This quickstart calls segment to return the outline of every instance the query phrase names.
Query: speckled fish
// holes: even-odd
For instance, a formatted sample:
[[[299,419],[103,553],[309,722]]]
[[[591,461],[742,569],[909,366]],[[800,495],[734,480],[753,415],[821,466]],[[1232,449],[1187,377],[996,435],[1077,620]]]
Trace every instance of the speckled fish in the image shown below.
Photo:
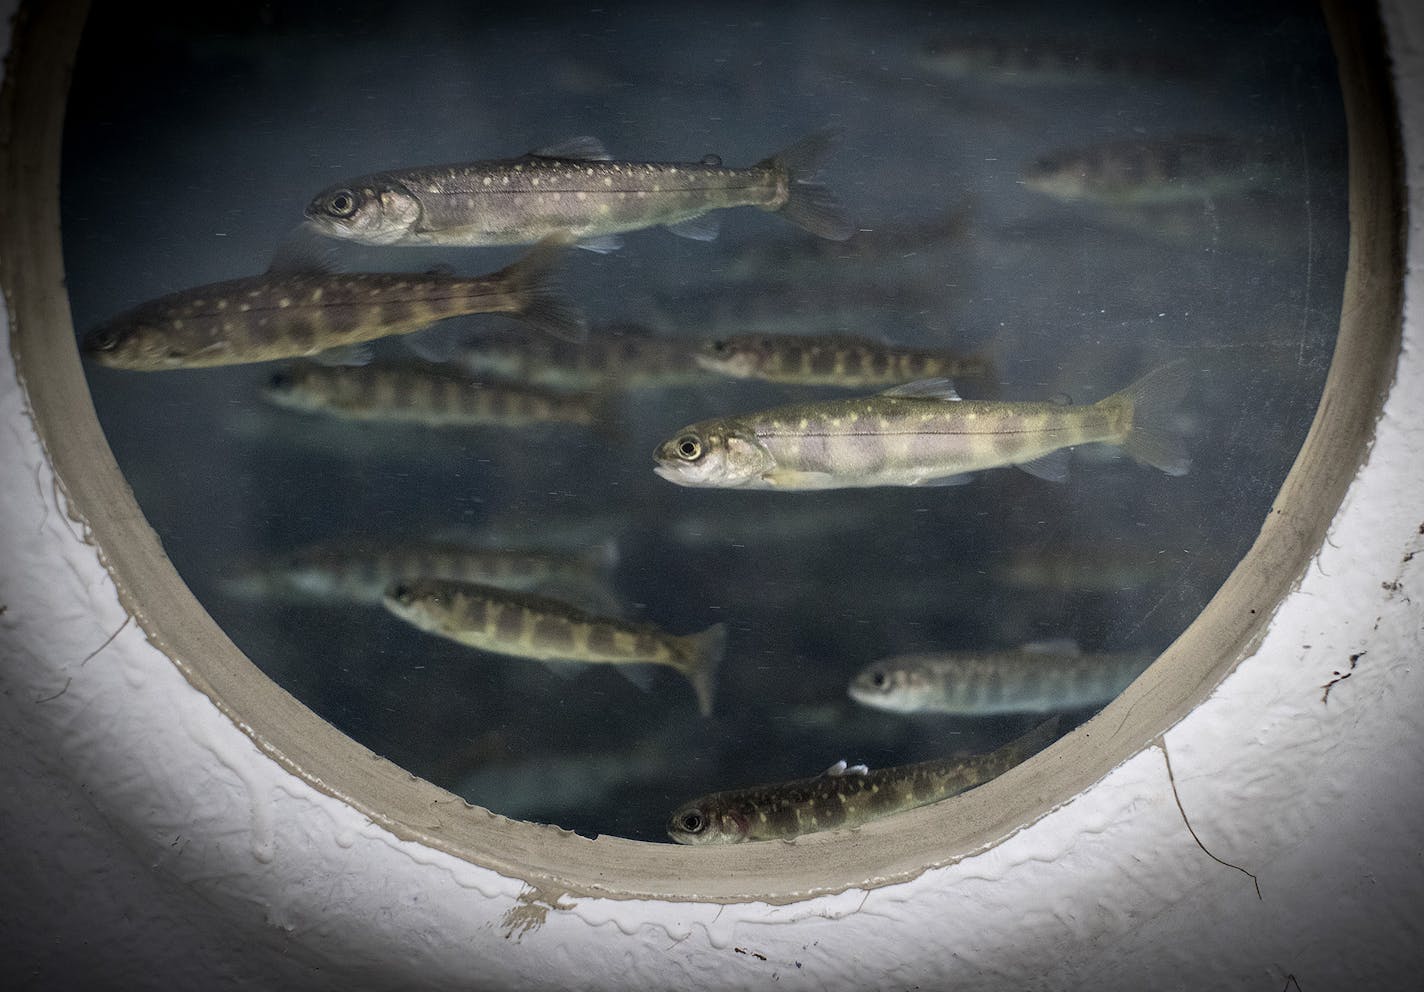
[[[669,634],[652,625],[592,615],[562,601],[538,595],[506,591],[485,585],[437,579],[422,579],[393,585],[386,593],[383,603],[390,612],[423,631],[489,652],[546,662],[571,662],[619,665],[660,664],[677,670],[691,683],[704,717],[712,712],[716,673],[725,648],[726,628],[721,623],[698,633],[680,636]]]
[[[1164,52],[1074,44],[1055,39],[1038,39],[953,36],[942,36],[925,44],[920,53],[921,65],[949,77],[979,79],[999,84],[1030,86],[1078,86],[1137,79],[1181,79],[1196,75],[1199,70],[1192,62]]]
[[[655,450],[656,473],[682,486],[782,490],[807,490],[875,486],[953,485],[963,481],[966,473],[1012,464],[1055,482],[1067,477],[1066,447],[1090,443],[1116,444],[1139,461],[1173,475],[1185,474],[1190,464],[1171,425],[1172,413],[1190,385],[1188,365],[1178,361],[1154,370],[1129,387],[1094,404],[1077,406],[1044,403],[1009,403],[959,400],[946,380],[920,380],[865,398],[798,404],[750,414],[705,421],[684,428]]]
[[[541,246],[503,270],[472,278],[440,273],[334,273],[313,264],[280,261],[262,275],[206,285],[164,296],[119,315],[86,335],[80,348],[97,363],[116,368],[147,371],[217,366],[316,356],[334,349],[349,349],[384,336],[411,334],[452,316],[501,312],[560,337],[577,338],[584,330],[580,316],[549,286],[549,275],[559,248],[553,243]]]
[[[351,421],[443,427],[495,426],[505,428],[523,428],[562,424],[596,426],[610,423],[602,400],[585,394],[558,393],[513,383],[483,383],[453,368],[408,362],[386,362],[359,366],[294,365],[273,374],[263,391],[264,400],[284,408]]]
[[[1181,573],[1187,565],[1183,553],[1156,545],[1144,546],[1105,540],[1097,544],[1076,546],[1061,545],[1020,549],[988,563],[988,574],[996,583],[1018,589],[1057,594],[1109,594],[1149,588]]]
[[[244,598],[271,598],[287,602],[307,603],[380,605],[386,590],[394,583],[425,577],[482,583],[506,589],[527,590],[554,585],[562,588],[600,585],[617,558],[616,546],[611,540],[578,555],[508,548],[486,548],[446,541],[355,538],[308,545],[274,557],[254,560],[227,570],[221,582],[225,593]]]
[[[1141,206],[1205,200],[1215,196],[1239,194],[1254,189],[1272,188],[1283,178],[1279,169],[1270,163],[1257,146],[1220,136],[1200,135],[1153,141],[1132,140],[1111,142],[1058,151],[1035,160],[1024,172],[1024,185],[1059,201],[1089,203],[1107,206]]]
[[[956,652],[904,655],[878,660],[859,673],[848,686],[849,697],[869,707],[900,713],[936,713],[966,716],[984,716],[1012,713],[1045,713],[1102,705],[1119,695],[1151,662],[1151,656],[1123,653],[1081,653],[1072,642],[1054,641],[1030,643],[1016,650],[992,652]]]
[[[1015,741],[985,755],[935,760],[874,770],[839,762],[817,777],[715,793],[689,802],[677,810],[669,820],[668,833],[674,841],[691,845],[726,844],[762,840],[787,839],[811,832],[855,827],[868,821],[952,797],[993,779],[1048,746],[1058,737],[1058,718],[1054,717]]]
[[[717,223],[710,211],[749,205],[773,212],[821,237],[842,241],[854,231],[828,190],[809,179],[834,140],[834,132],[820,132],[749,168],[728,168],[713,154],[696,163],[613,161],[597,139],[582,137],[517,158],[388,171],[344,181],[319,193],[306,209],[306,219],[321,234],[368,244],[479,246],[525,244],[563,233],[598,251],[616,249],[618,233],[662,225],[689,239],[710,240],[717,235]]]
[[[469,341],[452,355],[450,360],[477,375],[488,375],[563,390],[623,390],[664,388],[706,381],[712,377],[694,361],[698,341],[653,333],[635,325],[594,327],[582,343],[563,342],[525,336],[489,335]]]
[[[748,378],[804,386],[831,386],[849,388],[883,386],[930,378],[983,378],[992,373],[989,361],[985,358],[938,351],[898,348],[869,339],[849,336],[814,336],[755,334],[719,338],[702,345],[695,358],[700,367],[733,378]]]

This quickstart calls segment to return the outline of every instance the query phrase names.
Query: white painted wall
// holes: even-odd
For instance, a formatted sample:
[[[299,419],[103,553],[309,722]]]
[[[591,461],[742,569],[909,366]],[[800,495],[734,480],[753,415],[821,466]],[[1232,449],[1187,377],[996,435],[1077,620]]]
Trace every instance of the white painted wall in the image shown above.
[[[1424,179],[1424,4],[1387,2],[1406,114],[1413,217],[1406,336],[1400,372],[1370,457],[1301,587],[1281,608],[1261,649],[1180,725],[1084,795],[985,854],[903,885],[782,907],[678,905],[587,900],[551,909],[520,903],[521,883],[395,838],[279,769],[190,685],[123,615],[108,576],[63,511],[16,383],[7,341],[0,351],[0,800],[0,977],[38,987],[201,988],[574,988],[827,989],[1193,989],[1217,987],[1303,990],[1418,987],[1424,972],[1424,825],[1424,557],[1404,561],[1424,546]],[[1187,831],[1167,776],[1169,754],[1181,804],[1205,847],[1260,879],[1210,860]],[[1321,685],[1360,651],[1358,667],[1321,702]]]

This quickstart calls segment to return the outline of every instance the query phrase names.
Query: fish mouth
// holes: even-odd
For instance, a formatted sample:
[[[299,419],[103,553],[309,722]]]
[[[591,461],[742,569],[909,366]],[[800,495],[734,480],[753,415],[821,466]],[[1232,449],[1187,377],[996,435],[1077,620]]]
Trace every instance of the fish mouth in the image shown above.
[[[676,467],[663,464],[659,464],[654,467],[655,474],[669,481],[682,485],[689,485],[682,473]]]

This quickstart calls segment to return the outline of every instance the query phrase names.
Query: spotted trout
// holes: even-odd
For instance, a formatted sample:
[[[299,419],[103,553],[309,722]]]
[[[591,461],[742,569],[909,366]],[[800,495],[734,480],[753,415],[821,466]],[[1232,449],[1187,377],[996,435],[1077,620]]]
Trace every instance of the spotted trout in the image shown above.
[[[393,584],[386,592],[383,603],[391,613],[426,632],[493,653],[546,662],[570,662],[618,665],[660,664],[675,669],[691,683],[704,717],[712,713],[716,673],[725,648],[726,629],[722,623],[690,636],[671,635],[652,625],[592,615],[560,600],[532,594],[507,591],[480,584],[428,578]]]
[[[456,369],[423,363],[391,362],[358,366],[295,365],[275,372],[262,392],[265,400],[284,408],[346,420],[370,423],[410,424],[428,427],[477,427],[525,428],[559,424],[590,426],[607,425],[608,419],[601,400],[590,395],[559,393],[511,383],[483,383]]]
[[[1118,696],[1151,662],[1151,656],[1127,653],[1082,653],[1070,642],[1035,642],[1010,651],[902,655],[877,661],[858,674],[849,685],[849,697],[872,708],[901,713],[936,713],[977,716],[1013,713],[1043,713],[1101,705]]]
[[[816,133],[780,153],[747,168],[728,168],[713,154],[695,163],[613,161],[599,141],[585,137],[515,158],[388,171],[346,180],[319,193],[305,210],[308,223],[321,234],[366,244],[474,246],[529,244],[558,233],[571,236],[593,250],[613,250],[619,233],[662,225],[683,236],[708,241],[718,233],[711,211],[749,205],[770,211],[821,237],[844,241],[854,230],[827,189],[810,179],[833,143],[835,132]]]
[[[724,337],[705,343],[695,357],[700,367],[729,377],[757,379],[794,385],[857,388],[889,385],[930,378],[983,378],[991,372],[989,360],[976,356],[957,355],[949,352],[899,348],[865,338],[838,335],[814,336],[760,334]]]
[[[668,823],[668,836],[680,843],[692,845],[726,844],[762,840],[786,839],[817,831],[855,827],[874,819],[943,800],[983,784],[1028,759],[1058,738],[1058,720],[1055,716],[1020,738],[985,755],[935,760],[875,770],[838,763],[814,778],[719,792],[691,801],[674,812]]]
[[[519,335],[486,335],[468,341],[452,355],[450,360],[478,376],[486,374],[560,390],[634,390],[664,388],[706,381],[713,377],[694,360],[698,341],[655,333],[636,325],[607,325],[591,328],[585,340],[579,343]]]
[[[655,450],[656,474],[682,486],[793,491],[876,486],[953,485],[964,481],[967,473],[1012,464],[1041,477],[1060,482],[1067,476],[1066,448],[1090,442],[1117,445],[1137,460],[1172,475],[1185,474],[1190,464],[1171,422],[1176,407],[1190,386],[1189,367],[1180,361],[1155,369],[1127,388],[1091,405],[962,401],[944,379],[919,380],[865,398],[796,404],[761,412],[704,421],[682,429]]]
[[[207,367],[316,356],[334,349],[350,348],[385,336],[411,334],[449,317],[501,312],[561,338],[578,338],[583,332],[582,318],[550,285],[550,274],[560,246],[551,241],[507,267],[487,275],[467,277],[441,273],[335,273],[316,265],[293,268],[283,259],[262,275],[201,286],[160,297],[119,315],[84,336],[80,349],[97,363],[116,368],[144,371]]]

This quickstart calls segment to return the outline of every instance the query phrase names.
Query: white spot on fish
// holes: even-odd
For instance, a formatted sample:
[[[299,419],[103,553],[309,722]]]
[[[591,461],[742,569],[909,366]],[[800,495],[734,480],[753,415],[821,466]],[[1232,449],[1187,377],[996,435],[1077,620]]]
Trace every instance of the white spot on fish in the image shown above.
[[[311,303],[318,303],[321,301],[324,292],[322,288],[319,287],[314,289],[311,296]]]
[[[587,194],[581,190],[576,193],[576,199],[581,202],[587,200]]]
[[[216,304],[218,310],[221,311],[226,310],[228,306],[227,300],[223,299],[219,299]]]
[[[279,308],[289,308],[292,304],[291,298],[284,297],[279,299],[278,304]]]
[[[492,184],[492,177],[487,176],[483,178],[482,183],[484,186],[488,186]]]
[[[510,182],[510,178],[507,174],[502,177],[502,184],[507,186]]]
[[[604,181],[604,185],[607,187],[611,187],[613,183],[612,177],[605,176]]]

